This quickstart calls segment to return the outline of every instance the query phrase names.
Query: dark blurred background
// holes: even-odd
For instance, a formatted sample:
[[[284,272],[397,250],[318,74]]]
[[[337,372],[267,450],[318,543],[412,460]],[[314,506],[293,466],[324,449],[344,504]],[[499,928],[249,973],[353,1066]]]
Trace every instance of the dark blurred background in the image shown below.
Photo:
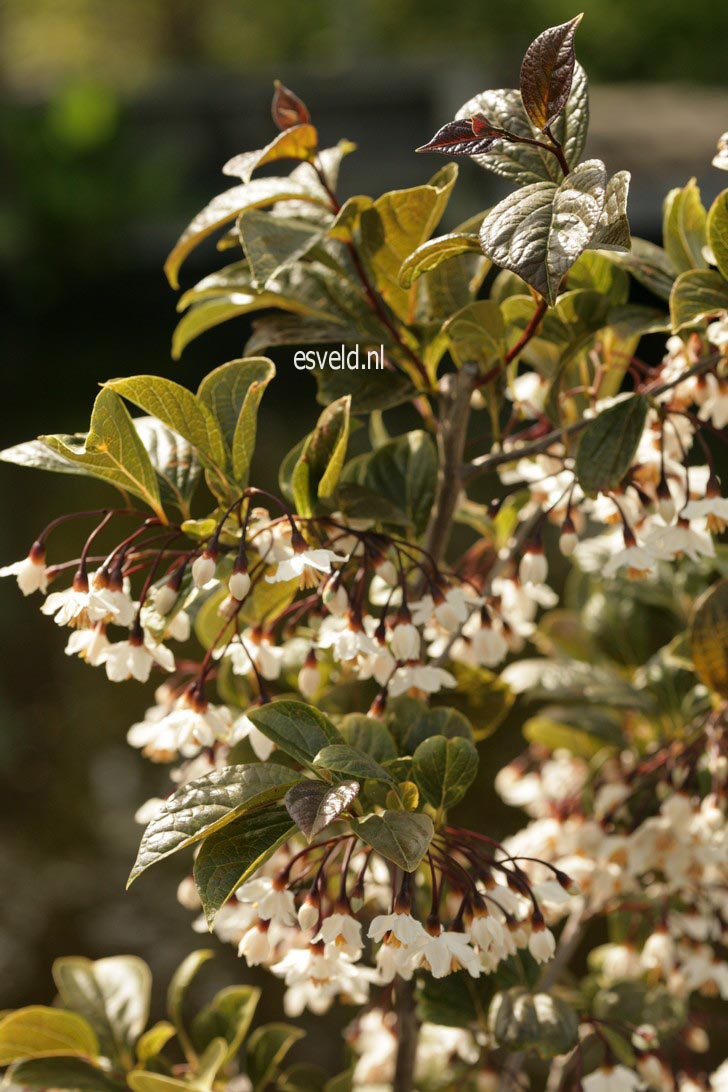
[[[0,150],[4,187],[0,199],[0,281],[2,289],[3,447],[44,433],[85,429],[98,381],[114,376],[155,371],[194,386],[209,369],[239,354],[248,330],[240,320],[202,338],[174,365],[168,353],[176,302],[160,271],[166,253],[189,218],[226,184],[219,167],[235,152],[263,146],[274,135],[268,112],[272,78],[278,76],[307,100],[326,143],[346,135],[360,146],[342,168],[341,193],[372,193],[424,181],[440,164],[413,152],[468,97],[486,87],[514,85],[523,49],[541,29],[575,15],[578,0],[450,0],[136,0],[4,0],[0,5]],[[195,943],[187,913],[176,906],[174,891],[185,865],[176,859],[147,876],[127,895],[122,889],[140,837],[132,813],[145,798],[165,790],[166,775],[126,747],[124,733],[152,699],[137,686],[107,684],[101,674],[63,656],[66,635],[37,613],[39,600],[24,602],[11,581],[0,588],[0,771],[2,801],[0,937],[0,1007],[51,999],[50,963],[57,954],[135,952],[150,960],[160,985]],[[592,125],[588,152],[633,172],[631,216],[634,233],[659,239],[661,196],[696,173],[708,203],[726,180],[709,166],[717,136],[728,128],[725,55],[728,6],[720,0],[581,0],[586,12],[576,49],[592,80]],[[90,505],[88,485],[0,464],[0,564],[24,556],[38,529],[58,513]],[[257,479],[270,485],[270,468],[316,415],[312,380],[293,371],[285,354],[275,354],[280,377],[266,397]],[[451,225],[492,202],[502,192],[494,178],[466,162],[447,219]],[[482,749],[484,766],[493,770],[523,747],[515,717]],[[489,794],[469,818],[502,834],[519,821]],[[221,984],[250,976],[229,948],[215,943],[220,955],[207,980]],[[186,287],[222,260],[211,246],[197,251],[183,272]],[[267,1011],[273,1015],[278,991],[268,978]]]

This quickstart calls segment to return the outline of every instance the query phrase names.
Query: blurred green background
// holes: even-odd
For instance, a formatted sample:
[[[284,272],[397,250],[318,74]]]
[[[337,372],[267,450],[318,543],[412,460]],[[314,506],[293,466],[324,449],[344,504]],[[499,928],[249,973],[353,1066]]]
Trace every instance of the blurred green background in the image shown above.
[[[235,152],[264,145],[273,136],[268,111],[271,82],[277,75],[305,97],[327,142],[346,135],[361,147],[343,166],[342,193],[373,192],[425,180],[439,164],[413,152],[467,98],[484,87],[514,84],[523,49],[542,28],[575,15],[576,1],[437,0],[150,0],[4,0],[0,5],[0,147],[5,185],[0,196],[3,380],[2,447],[46,432],[83,430],[98,381],[118,375],[155,371],[195,385],[207,370],[239,354],[247,333],[244,323],[231,324],[197,342],[176,365],[168,354],[176,303],[160,272],[165,254],[190,216],[224,185],[219,166]],[[145,797],[165,790],[166,776],[125,746],[125,731],[152,699],[135,686],[116,686],[62,653],[66,638],[6,581],[0,587],[0,772],[2,791],[0,942],[0,1008],[51,998],[50,961],[59,954],[134,951],[150,959],[160,984],[196,940],[173,894],[185,864],[175,859],[124,894],[123,887],[140,835],[132,814]],[[587,0],[576,48],[594,83],[591,152],[635,173],[631,215],[636,233],[657,237],[660,199],[666,189],[697,173],[707,201],[721,188],[721,176],[709,166],[716,138],[728,125],[725,67],[728,5],[718,0]],[[0,560],[22,557],[39,529],[54,515],[90,503],[87,485],[0,465]],[[270,468],[314,417],[313,384],[278,353],[279,379],[267,396],[257,479],[271,485]],[[502,191],[492,178],[466,162],[451,214],[452,223],[487,205]],[[515,716],[483,750],[484,777],[523,747]],[[464,818],[502,834],[519,822],[487,792]],[[207,979],[223,982],[250,977],[229,948],[218,945],[220,957]],[[185,286],[219,260],[211,246],[197,253],[185,271]],[[274,1014],[278,989],[267,980],[267,1012]],[[70,537],[57,538],[58,554],[72,549]]]

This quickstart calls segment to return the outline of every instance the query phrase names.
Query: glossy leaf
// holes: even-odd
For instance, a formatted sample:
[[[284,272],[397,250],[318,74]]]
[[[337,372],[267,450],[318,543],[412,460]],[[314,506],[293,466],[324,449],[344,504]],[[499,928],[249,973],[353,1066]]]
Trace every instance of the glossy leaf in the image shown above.
[[[255,171],[260,167],[282,159],[311,160],[315,154],[318,142],[318,135],[314,126],[305,123],[293,125],[277,135],[265,148],[236,155],[223,166],[223,173],[240,179],[244,183],[248,183]]]
[[[244,813],[282,798],[289,787],[300,779],[293,771],[271,762],[228,766],[182,785],[172,796],[165,800],[145,830],[136,861],[129,879],[129,885],[146,869],[166,857],[203,839]]]
[[[208,923],[211,928],[218,912],[238,887],[257,871],[281,845],[289,839],[296,830],[284,806],[273,805],[261,811],[239,817],[207,837],[203,842],[194,863],[194,878]]]
[[[378,763],[382,763],[397,757],[397,750],[394,740],[384,724],[379,720],[360,713],[353,713],[344,717],[339,726],[340,732],[346,743],[367,754]]]
[[[463,253],[481,252],[478,234],[451,233],[429,240],[418,247],[402,264],[399,274],[399,283],[405,288],[409,288],[423,274],[436,268],[443,262]]]
[[[310,841],[334,821],[348,808],[359,792],[359,783],[355,780],[344,781],[333,787],[321,781],[303,780],[289,789],[283,802],[291,818]]]
[[[148,1021],[152,980],[150,969],[144,961],[134,956],[117,956],[95,961],[81,957],[65,957],[57,959],[53,965],[53,976],[61,1000],[65,1007],[79,1013],[88,1021],[99,1041],[101,1052],[111,1058],[129,1057],[129,1051],[144,1030]]]
[[[707,214],[701,202],[700,191],[694,178],[685,187],[671,190],[665,199],[663,213],[663,240],[665,249],[678,272],[707,267],[707,262],[703,253],[707,240]]]
[[[479,166],[522,185],[546,180],[558,183],[564,175],[554,154],[540,147],[504,141],[496,144],[486,155],[474,157]],[[561,145],[565,158],[572,169],[579,163],[585,146],[589,119],[588,82],[583,68],[577,63],[574,70],[571,91],[564,109],[551,127],[551,132]],[[527,140],[534,140],[534,130],[524,107],[520,92],[514,89],[488,90],[469,100],[457,112],[457,118],[470,117],[479,113],[488,117],[491,123]]]
[[[246,213],[240,218],[238,228],[242,245],[249,263],[254,287],[261,289],[282,270],[308,253],[324,233],[323,229],[309,222],[271,216],[269,212],[253,210]]]
[[[101,390],[94,403],[89,431],[85,437],[54,435],[44,436],[39,439],[63,458],[79,464],[92,475],[110,482],[119,488],[141,499],[165,522],[156,473],[142,441],[125,406],[117,394],[106,388]]]
[[[407,872],[414,872],[427,852],[434,833],[434,828],[430,817],[423,814],[386,810],[381,815],[373,814],[357,823],[356,832],[359,837],[385,858]]]
[[[278,700],[247,712],[249,717],[260,731],[278,747],[304,766],[311,766],[319,752],[325,747],[334,743],[343,743],[341,736],[328,718],[314,707],[298,701]]]
[[[504,199],[485,218],[480,232],[481,245],[485,254],[497,265],[515,272],[540,293],[551,306],[555,303],[562,279],[587,246],[598,227],[605,201],[606,172],[600,160],[590,160],[581,164],[557,186],[547,181],[527,186]]]
[[[235,219],[248,209],[264,207],[282,201],[306,202],[321,205],[326,205],[326,198],[324,193],[290,178],[261,178],[229,189],[218,195],[196,215],[182,234],[168,257],[164,269],[170,284],[174,288],[179,287],[178,274],[182,263],[192,250],[217,229]]]
[[[440,152],[451,155],[473,156],[486,153],[492,146],[495,141],[510,136],[506,131],[490,124],[481,114],[473,118],[460,118],[447,123],[426,143],[417,149],[418,152]]]
[[[99,1054],[99,1043],[88,1021],[78,1014],[44,1006],[31,1006],[10,1012],[0,1020],[0,1065],[5,1065],[21,1059],[74,1055],[93,1057]]]
[[[728,309],[728,282],[717,270],[695,269],[680,274],[674,283],[670,297],[670,308],[673,331],[677,331],[698,324],[708,318]]]
[[[479,761],[476,749],[470,741],[461,737],[449,739],[443,736],[435,736],[426,740],[418,746],[413,755],[413,771],[415,780],[421,792],[429,804],[438,809],[448,809],[460,802],[475,778]]]
[[[413,755],[421,743],[433,736],[441,735],[448,739],[461,738],[472,741],[473,735],[470,723],[466,716],[457,709],[447,706],[438,706],[430,708],[425,706],[406,721],[403,730],[398,722],[400,750]],[[448,699],[453,695],[448,694]]]
[[[554,122],[564,109],[570,93],[575,69],[574,35],[583,16],[579,15],[566,23],[547,29],[530,45],[523,59],[520,76],[520,87],[524,107],[530,119],[537,129],[545,130]]]
[[[314,761],[314,767],[357,780],[372,779],[393,783],[389,773],[367,753],[345,743],[327,745],[319,752]]]
[[[316,370],[315,377],[318,389],[317,400],[326,405],[348,395],[351,400],[351,413],[356,414],[367,414],[377,410],[387,410],[412,399],[417,392],[408,376],[386,369],[370,369],[363,371],[327,368]]]
[[[630,395],[602,412],[588,424],[582,435],[577,454],[575,468],[578,479],[585,492],[594,493],[615,488],[621,482],[631,465],[644,428],[648,409],[647,399],[640,395]]]

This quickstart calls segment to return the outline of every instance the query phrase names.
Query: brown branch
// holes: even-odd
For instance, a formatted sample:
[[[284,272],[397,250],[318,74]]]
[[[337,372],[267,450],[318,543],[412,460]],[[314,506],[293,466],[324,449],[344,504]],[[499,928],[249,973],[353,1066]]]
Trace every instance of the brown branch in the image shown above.
[[[414,983],[398,977],[395,981],[395,1010],[397,1017],[397,1034],[398,1044],[392,1092],[414,1092],[414,1077],[419,1030],[414,994]]]
[[[507,451],[501,451],[480,456],[473,460],[463,469],[461,477],[464,482],[468,482],[481,475],[489,472],[504,464],[526,457],[542,453],[554,444],[583,430],[595,418],[585,417],[564,428],[557,428],[537,440],[518,447],[512,447]],[[720,353],[714,353],[697,363],[676,378],[653,387],[648,387],[641,392],[650,397],[655,397],[677,386],[688,378],[703,374],[713,369],[721,358]]]

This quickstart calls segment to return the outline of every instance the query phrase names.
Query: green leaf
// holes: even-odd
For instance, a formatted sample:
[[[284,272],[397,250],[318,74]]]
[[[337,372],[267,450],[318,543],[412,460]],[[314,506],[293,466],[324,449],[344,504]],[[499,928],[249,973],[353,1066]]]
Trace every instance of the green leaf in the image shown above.
[[[367,754],[378,763],[382,763],[397,757],[397,748],[391,735],[383,723],[378,719],[357,713],[353,713],[345,716],[339,726],[340,734],[348,744]]]
[[[443,736],[435,736],[426,740],[418,746],[413,755],[413,770],[416,783],[427,802],[437,809],[449,809],[461,801],[476,776],[479,762],[475,746],[467,739],[460,737],[448,739]]]
[[[278,134],[271,142],[262,149],[239,154],[228,161],[223,168],[223,174],[238,178],[244,183],[248,183],[257,168],[282,159],[309,160],[313,158],[318,144],[318,133],[312,124],[302,124],[291,126]]]
[[[118,395],[107,389],[102,389],[94,402],[89,431],[85,438],[59,435],[44,436],[39,439],[62,457],[80,465],[92,475],[107,481],[143,500],[163,522],[167,522],[162,508],[157,477],[148,454],[129,414]]]
[[[136,1054],[138,1062],[142,1065],[146,1065],[150,1060],[158,1056],[168,1042],[176,1036],[176,1029],[169,1021],[159,1021],[141,1035],[136,1045]]]
[[[196,1050],[201,1053],[215,1038],[222,1038],[228,1043],[228,1047],[225,1060],[230,1060],[236,1055],[247,1035],[261,995],[261,989],[244,985],[228,987],[217,993],[213,1000],[194,1017],[191,1029],[191,1037]]]
[[[399,274],[404,261],[429,237],[442,216],[457,177],[457,164],[448,164],[434,175],[428,184],[384,194],[374,202],[373,206],[362,211],[360,221],[360,251],[374,278],[376,286],[384,300],[401,320],[408,321],[411,303],[409,291],[400,285]]]
[[[610,259],[608,255],[599,253],[593,250],[587,250],[578,259],[568,274],[567,287],[570,291],[577,290],[593,291],[607,297],[612,305],[622,305],[627,303],[630,288],[629,277],[626,271]]]
[[[385,410],[399,405],[412,399],[416,393],[411,381],[406,375],[386,369],[351,370],[326,367],[314,372],[318,389],[317,402],[326,405],[347,395],[351,398],[351,413],[356,414],[368,414],[376,410]]]
[[[630,273],[641,284],[658,297],[664,300],[669,300],[674,280],[678,272],[667,252],[655,244],[637,237],[633,237],[631,249],[628,253],[609,252],[608,258]]]
[[[189,506],[199,481],[201,467],[194,447],[188,441],[154,417],[145,416],[133,419],[134,426],[149,456],[158,478],[161,497],[165,503],[175,505],[184,516],[189,515]]]
[[[134,1070],[126,1075],[127,1085],[135,1092],[187,1092],[200,1088],[201,1086],[163,1074],[141,1070]]]
[[[566,23],[549,28],[539,35],[529,47],[523,59],[520,76],[520,86],[523,105],[531,121],[538,130],[544,131],[558,118],[565,106],[571,90],[575,67],[574,35],[582,17],[581,13]]]
[[[323,748],[334,743],[343,743],[342,737],[328,718],[316,708],[302,702],[287,700],[278,700],[248,711],[247,715],[259,730],[278,747],[304,766],[312,767],[316,757]]]
[[[498,1045],[510,1051],[535,1050],[544,1060],[567,1052],[578,1042],[578,1019],[576,1013],[566,1002],[547,993],[532,993],[520,986],[496,993],[489,1010],[488,1026]]]
[[[65,1007],[78,1013],[88,1021],[99,1041],[101,1053],[112,1059],[128,1057],[131,1048],[145,1028],[148,1020],[152,980],[150,969],[144,961],[134,956],[118,956],[94,961],[81,957],[66,957],[57,959],[53,965],[53,977],[62,1002]]]
[[[393,785],[393,780],[388,772],[367,753],[345,743],[326,745],[317,755],[314,761],[314,767],[359,780],[370,779],[384,781]]]
[[[430,434],[416,429],[385,444],[373,453],[358,457],[347,464],[342,477],[345,482],[354,482],[382,498],[403,514],[404,519],[419,535],[426,527],[434,500],[438,465],[436,448]]]
[[[231,188],[218,195],[195,216],[178,240],[167,259],[164,269],[170,284],[174,289],[179,287],[178,275],[181,265],[190,252],[214,231],[238,217],[246,210],[268,206],[279,201],[289,200],[326,205],[326,195],[291,178],[264,178]]]
[[[706,268],[708,264],[702,253],[707,242],[707,214],[702,204],[698,187],[694,178],[684,187],[671,190],[665,199],[663,210],[663,240],[665,249],[678,272],[699,268]]]
[[[211,929],[218,912],[238,887],[258,869],[296,830],[284,806],[272,805],[263,811],[241,816],[209,836],[203,841],[194,865],[194,877],[208,923]]]
[[[554,706],[547,706],[540,710],[538,715],[530,718],[524,723],[522,731],[529,742],[543,745],[551,750],[564,749],[574,754],[588,759],[606,748],[613,751],[625,745],[624,736],[616,720],[587,706],[577,706],[573,708]]]
[[[168,856],[203,839],[244,813],[282,798],[289,787],[300,779],[294,772],[282,766],[271,762],[228,766],[185,784],[164,802],[145,830],[136,861],[129,878],[129,885],[147,868]]]
[[[131,402],[175,431],[194,446],[203,464],[223,476],[226,459],[225,443],[220,429],[213,415],[205,404],[186,388],[161,376],[142,375],[109,381],[104,387]]]
[[[100,1068],[82,1057],[66,1057],[36,1058],[18,1063],[8,1072],[6,1080],[16,1087],[42,1090],[52,1088],[79,1090],[83,1092],[124,1092],[125,1084],[116,1081]]]
[[[64,456],[42,439],[36,439],[18,444],[0,451],[0,461],[24,467],[60,473],[92,477],[96,476],[93,471],[79,462],[75,462],[69,457]],[[76,437],[63,437],[64,440],[68,439],[76,441]],[[104,474],[98,476],[105,480]],[[82,442],[86,436],[80,436]]]
[[[186,957],[176,970],[170,981],[167,992],[167,1010],[188,1061],[192,1062],[196,1061],[197,1056],[187,1031],[183,1016],[183,1008],[185,997],[191,983],[196,976],[203,964],[213,958],[214,952],[208,949],[201,949],[192,952]],[[138,1092],[145,1092],[142,1088]]]
[[[243,247],[252,272],[252,285],[260,290],[283,269],[306,255],[323,236],[324,229],[309,222],[272,216],[268,212],[254,211],[246,212],[239,220],[238,229]]]
[[[545,181],[559,182],[562,177],[562,170],[555,156],[543,148],[500,140],[487,154],[474,157],[479,166],[522,185]],[[552,134],[560,143],[569,166],[573,169],[579,162],[585,146],[589,119],[588,82],[583,68],[577,63],[574,70],[570,96],[563,111],[551,127]],[[520,92],[514,89],[488,90],[469,100],[457,112],[457,118],[469,118],[475,114],[484,114],[492,124],[529,140],[534,140],[534,131],[524,108]]]
[[[454,314],[444,325],[443,331],[449,339],[451,353],[456,363],[461,367],[467,363],[476,363],[482,375],[504,359],[506,351],[505,340],[505,326],[501,310],[497,303],[490,300],[477,300]]]
[[[514,271],[542,295],[550,305],[554,304],[563,278],[591,240],[599,224],[605,202],[606,170],[599,160],[589,160],[579,165],[558,185],[546,181],[527,186],[504,199],[486,216],[481,229],[480,238],[483,251],[497,266]]]
[[[472,737],[475,742],[479,742],[491,735],[503,721],[514,704],[515,696],[508,685],[499,676],[485,668],[458,663],[449,664],[449,669],[457,681],[457,686],[443,698],[465,716],[472,727]]]
[[[355,195],[346,200],[335,217],[327,232],[328,238],[347,243],[353,242],[361,217],[362,212],[366,209],[371,208],[374,202],[370,197],[363,195]]]
[[[448,739],[462,738],[472,742],[473,735],[470,721],[457,709],[444,706],[429,708],[423,707],[421,713],[415,715],[410,723],[405,722],[401,737],[401,750],[413,755],[421,743],[433,736],[441,735]]]
[[[482,976],[475,981],[465,971],[450,973],[445,979],[434,979],[429,975],[423,976],[422,987],[417,996],[417,1013],[420,1021],[444,1026],[462,1028],[474,1025],[484,1025],[489,1004],[495,991],[494,981],[495,975]],[[499,984],[503,984],[505,964],[500,963],[497,976]]]
[[[707,233],[708,243],[713,253],[719,270],[728,280],[728,188],[718,195],[710,209],[707,222]]]
[[[325,1092],[325,1087],[327,1083],[327,1075],[325,1070],[319,1066],[307,1063],[300,1063],[286,1069],[278,1078],[277,1084],[278,1088],[277,1092]]]
[[[423,274],[436,268],[443,262],[460,254],[472,252],[480,253],[479,236],[474,233],[467,234],[455,232],[431,239],[417,247],[404,261],[399,272],[399,284],[407,290]]]
[[[649,406],[646,398],[641,395],[631,395],[601,413],[588,424],[582,435],[577,454],[575,467],[577,478],[586,493],[595,493],[615,488],[621,482],[631,465],[643,432]]]
[[[304,780],[295,785],[287,792],[284,803],[291,818],[310,841],[343,813],[357,796],[360,784],[354,780],[345,781],[333,787],[321,781]]]
[[[253,1087],[253,1092],[263,1092],[273,1081],[283,1060],[295,1043],[304,1037],[305,1032],[293,1026],[281,1023],[272,1023],[257,1029],[250,1038],[247,1050],[247,1072]]]
[[[344,464],[349,437],[350,423],[350,396],[344,396],[324,409],[314,430],[305,441],[301,453],[292,470],[291,486],[298,515],[311,518],[315,512],[317,499],[327,499],[333,494]]]
[[[21,1059],[79,1055],[94,1058],[99,1052],[98,1040],[87,1020],[78,1014],[44,1006],[31,1006],[8,1013],[0,1021],[0,1065],[5,1065]]]
[[[717,270],[695,269],[681,274],[674,283],[670,298],[670,308],[673,332],[687,327],[693,326],[722,311],[728,309],[728,283]]]
[[[356,832],[359,837],[385,858],[407,872],[414,872],[420,864],[428,849],[434,833],[432,821],[428,815],[386,810],[381,815],[373,814],[357,823]]]
[[[225,1061],[228,1053],[228,1043],[223,1037],[217,1037],[210,1042],[200,1057],[195,1075],[195,1084],[204,1090],[211,1090],[218,1073]]]
[[[232,361],[216,369],[207,375],[200,385],[197,396],[210,410],[217,421],[230,453],[234,478],[237,485],[243,488],[247,483],[248,474],[256,442],[258,409],[265,390],[276,374],[275,365],[266,357],[252,357]]]

